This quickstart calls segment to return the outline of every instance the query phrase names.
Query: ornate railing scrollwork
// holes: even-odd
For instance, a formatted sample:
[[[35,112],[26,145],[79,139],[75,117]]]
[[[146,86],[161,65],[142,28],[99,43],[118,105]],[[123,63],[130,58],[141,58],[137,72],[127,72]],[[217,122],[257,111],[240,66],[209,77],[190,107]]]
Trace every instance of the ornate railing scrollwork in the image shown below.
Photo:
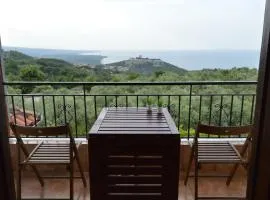
[[[57,115],[57,120],[59,124],[70,123],[73,119],[73,115],[71,113],[72,106],[68,104],[64,105],[62,104],[58,104],[57,107],[58,110]]]

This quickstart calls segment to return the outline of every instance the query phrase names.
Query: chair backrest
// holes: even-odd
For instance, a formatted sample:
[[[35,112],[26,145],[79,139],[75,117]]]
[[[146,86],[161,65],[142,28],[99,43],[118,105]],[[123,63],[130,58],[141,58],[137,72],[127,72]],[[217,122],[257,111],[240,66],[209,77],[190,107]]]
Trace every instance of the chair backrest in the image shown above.
[[[68,124],[60,126],[50,127],[33,127],[21,126],[13,124],[10,124],[11,128],[14,134],[17,139],[20,138],[21,135],[28,136],[57,136],[66,135],[71,138],[72,138],[72,136],[70,128]]]
[[[250,138],[251,135],[253,125],[237,126],[232,126],[226,127],[218,126],[206,125],[199,123],[198,123],[196,131],[196,137],[198,138],[200,133],[219,136],[235,136],[244,134],[248,134]]]

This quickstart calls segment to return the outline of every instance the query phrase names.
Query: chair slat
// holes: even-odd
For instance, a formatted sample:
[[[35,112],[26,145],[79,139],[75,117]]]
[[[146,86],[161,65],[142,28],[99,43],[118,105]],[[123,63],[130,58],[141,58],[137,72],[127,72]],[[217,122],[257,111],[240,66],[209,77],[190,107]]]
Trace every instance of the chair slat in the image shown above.
[[[234,150],[230,149],[220,149],[215,151],[214,149],[208,149],[210,150],[205,149],[201,149],[197,151],[199,152],[197,153],[214,153],[222,155],[224,153],[232,153],[236,155],[237,155]]]
[[[198,156],[206,156],[204,155],[213,156],[237,156],[238,158],[237,154],[233,153],[217,153],[213,152],[209,153],[208,152],[206,153],[199,153]]]
[[[56,161],[50,160],[29,160],[28,163],[31,164],[69,164],[70,162],[70,160],[54,160]]]
[[[63,147],[70,146],[69,142],[68,144],[43,144],[42,147]]]
[[[46,157],[40,156],[42,157],[37,156],[33,156],[33,158],[32,156],[30,160],[58,160],[56,159],[63,160],[68,160],[66,159],[70,157],[56,157],[50,156]]]
[[[32,156],[35,157],[51,157],[49,156],[54,157],[69,157],[69,154],[61,154],[58,153],[54,154],[36,154]]]
[[[37,153],[41,152],[45,152],[46,151],[54,153],[61,152],[68,152],[71,150],[67,149],[39,149],[35,152],[39,152]]]
[[[197,127],[197,129],[198,133],[202,133],[212,135],[234,135],[247,134],[251,132],[253,126],[251,125],[242,126],[238,126],[232,127],[234,126],[229,127],[213,126],[201,124],[199,123]]]
[[[35,136],[57,136],[66,135],[70,135],[70,131],[69,126],[66,125],[53,127],[36,127],[20,126],[12,124],[11,126],[12,130],[15,135]]]
[[[48,154],[57,153],[62,154],[60,153],[64,154],[68,154],[69,152],[69,150],[65,151],[60,151],[62,150],[55,152],[57,151],[48,151],[44,150],[46,151],[38,151],[38,153]]]
[[[39,147],[38,150],[44,150],[48,149],[49,150],[53,149],[64,150],[71,148],[69,147]]]

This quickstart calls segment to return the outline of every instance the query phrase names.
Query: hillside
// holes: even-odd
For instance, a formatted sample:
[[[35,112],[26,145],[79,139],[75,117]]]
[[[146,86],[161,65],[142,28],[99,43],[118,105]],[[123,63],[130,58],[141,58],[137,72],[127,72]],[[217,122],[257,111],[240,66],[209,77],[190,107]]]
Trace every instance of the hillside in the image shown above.
[[[12,81],[110,81],[114,73],[110,70],[105,70],[99,67],[95,67],[95,65],[91,68],[87,65],[75,65],[64,60],[52,58],[40,58],[32,57],[17,51],[4,51],[4,60],[5,72],[7,80]]]
[[[4,61],[6,77],[8,81],[32,81],[36,80],[41,81],[95,81],[99,82],[108,81],[116,82],[121,81],[181,81],[194,81],[239,80],[257,80],[257,68],[250,69],[245,67],[228,69],[206,69],[194,71],[188,71],[158,59],[151,59],[139,57],[104,65],[75,65],[60,59],[44,58],[35,58],[16,51],[10,51],[8,52],[4,52]]]
[[[151,74],[158,71],[162,71],[164,72],[168,71],[176,73],[183,73],[188,71],[186,70],[178,67],[171,64],[158,59],[142,58],[144,57],[138,56],[140,57],[132,58],[118,62],[107,64],[105,65],[105,69],[116,70],[114,71],[125,72],[130,72],[142,74]]]
[[[97,55],[95,55],[96,51],[75,50],[70,50],[50,49],[32,48],[16,47],[4,47],[4,50],[8,52],[21,52],[30,56],[38,58],[50,58],[61,59],[74,64],[91,64],[93,65],[100,64],[102,59],[106,57],[105,56]]]
[[[3,57],[4,59],[4,61],[8,61],[11,60],[19,62],[29,62],[33,61],[34,58],[30,56],[17,51],[4,51]]]

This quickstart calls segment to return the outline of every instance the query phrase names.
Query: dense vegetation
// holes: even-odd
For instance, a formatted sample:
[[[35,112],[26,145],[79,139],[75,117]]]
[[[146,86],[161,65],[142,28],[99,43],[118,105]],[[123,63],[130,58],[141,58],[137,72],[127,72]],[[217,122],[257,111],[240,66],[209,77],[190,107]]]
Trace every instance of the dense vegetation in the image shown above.
[[[102,107],[116,104],[126,106],[137,106],[137,96],[126,97],[126,95],[142,95],[138,97],[138,106],[144,106],[149,95],[152,99],[152,103],[156,105],[159,99],[162,100],[164,107],[170,105],[170,109],[173,116],[183,135],[187,134],[188,124],[191,128],[190,130],[193,134],[195,125],[199,119],[204,122],[213,124],[228,125],[246,124],[252,122],[254,96],[249,94],[255,94],[255,85],[225,86],[218,85],[208,86],[193,86],[192,91],[192,97],[191,102],[189,97],[190,91],[190,86],[93,86],[86,85],[86,97],[83,96],[83,87],[76,85],[58,85],[32,86],[19,85],[8,87],[8,94],[35,94],[35,96],[29,98],[25,95],[23,103],[21,97],[13,97],[16,106],[20,108],[25,107],[25,109],[33,111],[34,106],[37,113],[43,116],[42,123],[50,124],[61,123],[68,120],[71,123],[74,130],[78,135],[82,135],[89,129]],[[257,80],[257,69],[250,69],[245,67],[228,69],[206,69],[195,71],[189,71],[182,69],[177,69],[172,65],[155,67],[152,63],[147,63],[149,68],[146,74],[140,70],[146,67],[138,64],[133,65],[129,63],[115,63],[111,66],[123,66],[128,67],[128,70],[118,70],[118,68],[112,68],[107,65],[85,66],[76,66],[63,60],[48,58],[34,58],[15,51],[6,52],[4,57],[6,73],[6,77],[8,81],[48,81],[71,82],[75,81],[102,82],[140,82],[144,81],[149,82],[178,81],[202,81]],[[60,95],[55,97],[49,96],[45,96],[41,97],[40,94]],[[73,96],[67,96],[63,99],[63,95],[75,95]]]
[[[181,74],[185,72],[186,72],[186,70],[173,65],[169,63],[163,61],[159,59],[151,59],[139,57],[137,59],[133,58],[114,63],[106,64],[104,68],[106,69],[110,69],[116,71],[120,71],[124,72],[124,71],[128,72],[132,72],[140,74],[148,75],[154,73],[160,73],[166,71],[175,72],[173,73]]]
[[[2,47],[7,51],[13,51],[15,50],[34,57],[37,57],[41,58],[42,57],[59,59],[64,60],[68,62],[80,64],[100,64],[102,59],[106,57],[96,54],[98,53],[97,51],[81,50],[73,50],[53,49],[32,48],[16,47],[12,47],[4,46],[6,47]]]

